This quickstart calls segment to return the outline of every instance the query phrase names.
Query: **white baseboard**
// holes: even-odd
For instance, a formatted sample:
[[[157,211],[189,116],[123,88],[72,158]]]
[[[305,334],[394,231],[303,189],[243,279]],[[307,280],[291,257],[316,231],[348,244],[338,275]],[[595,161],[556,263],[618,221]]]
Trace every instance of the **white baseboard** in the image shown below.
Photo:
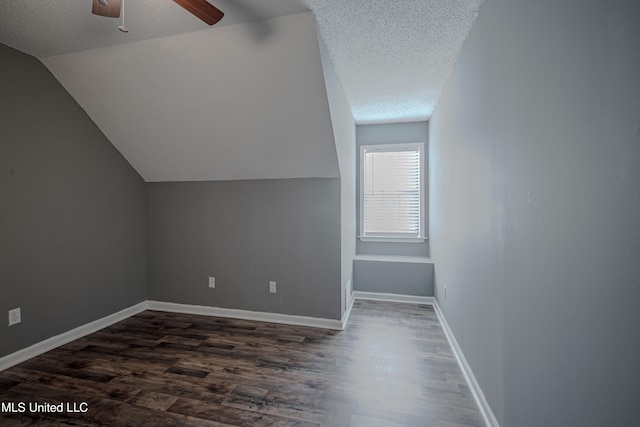
[[[354,291],[348,303],[348,307],[342,320],[338,320],[272,313],[172,303],[156,301],[145,301],[110,315],[50,338],[8,355],[0,358],[0,371],[4,370],[58,347],[102,329],[146,310],[151,310],[222,317],[320,328],[338,330],[344,330],[353,306],[355,299],[363,299],[420,304],[429,304],[433,305],[444,331],[487,427],[500,427],[484,395],[437,302],[433,297],[424,297],[393,294]]]
[[[343,316],[342,323],[342,330],[345,330],[347,326],[348,320],[350,316],[355,300],[355,296],[353,292],[352,292],[347,302],[347,308]]]
[[[445,335],[450,345],[481,414],[487,427],[500,427],[468,363],[451,330],[448,325],[444,316],[434,297],[424,297],[405,295],[369,292],[355,291],[354,298],[371,300],[433,305],[435,311],[442,326]]]
[[[146,309],[146,301],[140,303],[115,313],[50,338],[8,355],[0,358],[0,371],[2,371],[46,352],[107,327],[141,312]]]
[[[152,310],[190,314],[202,315],[237,319],[294,325],[336,330],[343,330],[342,321],[330,319],[303,316],[264,312],[257,312],[245,310],[233,309],[205,306],[182,304],[172,303],[157,301],[147,301],[147,309]]]
[[[354,291],[354,298],[359,299],[372,300],[407,303],[420,304],[434,304],[435,300],[433,297],[416,296],[386,293],[367,292],[361,291]]]
[[[146,310],[151,310],[221,317],[294,325],[336,330],[343,330],[348,318],[348,313],[343,320],[338,320],[283,314],[203,306],[180,304],[155,301],[145,301],[131,307],[60,334],[0,358],[0,372],[34,357],[95,332]]]
[[[453,333],[449,327],[443,314],[435,298],[433,305],[442,327],[464,376],[487,427],[499,427],[499,424],[478,383],[462,351],[457,342]]]
[[[146,310],[151,310],[231,318],[311,327],[336,330],[343,330],[348,318],[348,313],[343,320],[337,320],[275,313],[261,312],[213,307],[171,303],[156,301],[145,301],[131,307],[60,334],[0,358],[0,371],[4,370],[51,350],[95,332]]]

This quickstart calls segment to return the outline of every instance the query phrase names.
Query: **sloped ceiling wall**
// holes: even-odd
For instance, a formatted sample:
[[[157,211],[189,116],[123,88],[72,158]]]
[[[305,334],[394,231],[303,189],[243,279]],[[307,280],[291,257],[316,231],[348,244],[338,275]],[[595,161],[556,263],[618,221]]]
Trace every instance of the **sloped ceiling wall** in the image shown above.
[[[251,23],[234,25],[45,58],[43,62],[146,181],[193,181],[314,177],[340,177],[314,18],[310,12],[273,19],[269,35],[258,37]]]
[[[336,73],[325,43],[320,33],[318,33],[318,39],[328,100],[332,121],[333,129],[341,176],[340,182],[341,238],[341,282],[342,314],[347,309],[348,297],[344,291],[353,275],[353,258],[356,253],[356,244],[355,240],[356,232],[356,126],[342,85]]]

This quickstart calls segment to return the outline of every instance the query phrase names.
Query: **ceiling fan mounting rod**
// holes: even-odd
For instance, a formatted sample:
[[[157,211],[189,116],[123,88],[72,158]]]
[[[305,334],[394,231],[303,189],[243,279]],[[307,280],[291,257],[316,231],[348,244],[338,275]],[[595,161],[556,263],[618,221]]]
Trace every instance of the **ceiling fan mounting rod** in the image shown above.
[[[125,14],[124,0],[122,0],[122,26],[121,24],[118,28],[121,32],[128,33],[129,30],[125,27],[124,22],[124,12]],[[107,0],[103,0],[105,1]]]

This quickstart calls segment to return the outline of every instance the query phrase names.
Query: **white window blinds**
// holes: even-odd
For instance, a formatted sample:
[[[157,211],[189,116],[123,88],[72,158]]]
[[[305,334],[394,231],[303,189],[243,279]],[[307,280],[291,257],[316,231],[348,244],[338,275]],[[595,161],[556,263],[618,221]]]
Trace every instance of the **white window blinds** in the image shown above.
[[[422,178],[422,154],[423,144],[411,144],[409,145],[396,145],[364,146],[361,150],[362,185],[361,190],[362,204],[361,237],[381,237],[418,238],[423,237],[422,222],[423,203]]]

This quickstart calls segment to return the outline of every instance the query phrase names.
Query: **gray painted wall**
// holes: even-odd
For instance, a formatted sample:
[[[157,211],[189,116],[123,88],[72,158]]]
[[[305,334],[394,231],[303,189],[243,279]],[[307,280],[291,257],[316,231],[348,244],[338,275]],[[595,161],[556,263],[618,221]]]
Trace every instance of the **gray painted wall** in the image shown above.
[[[325,91],[317,110],[329,126],[323,150],[333,154],[334,169],[340,164],[341,178],[324,178],[146,184],[46,68],[37,60],[4,46],[0,46],[2,88],[2,128],[0,132],[0,196],[3,204],[0,219],[0,314],[14,307],[22,307],[23,323],[11,328],[0,326],[0,357],[147,299],[338,319],[346,309],[344,288],[352,277],[352,259],[355,252],[355,126],[343,91],[320,39],[324,80],[315,80]],[[267,293],[270,279],[278,282],[278,294]],[[216,290],[208,289],[207,277],[216,276]],[[272,169],[276,176],[290,172]],[[314,24],[310,16],[304,16],[304,22]]]
[[[357,180],[356,195],[356,207],[357,233],[360,229],[360,209],[359,205],[360,191],[360,161],[359,157],[360,146],[364,145],[425,142],[425,154],[428,154],[428,122],[412,122],[410,123],[399,123],[364,125],[357,125],[356,130],[356,142],[357,146],[356,173]],[[421,256],[429,256],[429,247],[428,240],[423,243],[391,243],[363,242],[358,239],[356,249],[357,254],[396,255]],[[428,165],[428,158],[425,158],[425,165]],[[425,207],[428,215],[428,202]],[[428,181],[424,184],[428,190]],[[424,197],[429,197],[427,190]],[[428,223],[426,228],[428,237]],[[425,173],[425,182],[427,178]]]
[[[146,299],[146,203],[144,182],[43,65],[36,59],[0,44],[0,234],[0,320],[0,357],[138,303]],[[7,327],[7,310],[21,306],[23,323]]]
[[[431,166],[431,249],[436,268],[436,298],[497,418],[503,426],[572,426],[635,425],[640,417],[638,382],[640,375],[640,261],[640,71],[640,3],[632,1],[566,1],[486,0],[430,122]],[[447,285],[447,300],[442,293]]]
[[[170,302],[337,319],[341,318],[341,289],[340,178],[309,178],[305,179],[260,180],[148,184],[149,282],[149,299]],[[277,281],[278,292],[273,295],[268,292],[269,281]],[[216,289],[208,288],[208,276],[216,277]]]
[[[356,259],[353,263],[355,290],[364,292],[387,293],[415,296],[434,296],[434,283],[433,279],[434,267],[433,263],[415,262],[400,262]]]

